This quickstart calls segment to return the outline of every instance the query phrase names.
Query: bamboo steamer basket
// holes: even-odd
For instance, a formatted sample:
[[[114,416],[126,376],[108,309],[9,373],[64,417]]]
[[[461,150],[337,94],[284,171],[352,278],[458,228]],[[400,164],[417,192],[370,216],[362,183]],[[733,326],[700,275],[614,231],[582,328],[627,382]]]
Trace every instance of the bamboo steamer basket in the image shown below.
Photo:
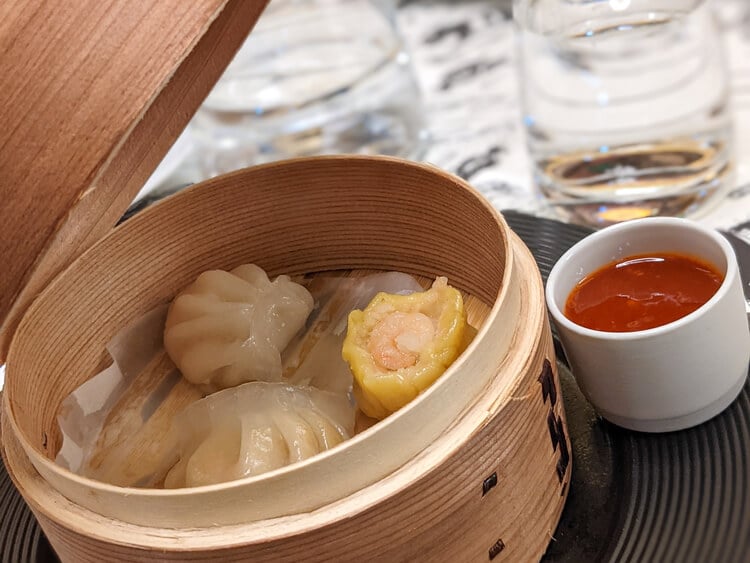
[[[137,166],[122,150],[145,140],[123,141],[115,135],[99,148],[110,157],[90,163],[73,210],[55,219],[21,279],[3,279],[3,287],[20,287],[3,311],[6,348],[10,340],[2,405],[2,454],[9,472],[62,561],[136,560],[401,561],[539,560],[561,515],[571,470],[570,451],[541,279],[532,256],[499,215],[480,195],[459,179],[429,166],[383,157],[319,157],[254,167],[204,182],[151,207],[95,241],[102,219],[90,226],[92,192],[117,193],[114,186],[90,183],[93,177],[127,178],[123,190],[132,197],[142,173],[169,144],[159,142]],[[272,273],[304,274],[337,270],[396,270],[430,278],[443,274],[466,295],[470,318],[480,329],[472,344],[434,385],[405,408],[330,451],[296,465],[253,478],[207,487],[169,491],[116,487],[77,476],[53,463],[61,439],[56,419],[62,399],[108,363],[105,345],[120,328],[171,297],[205,269],[230,267],[253,261]],[[192,16],[211,25],[196,26],[190,45],[230,44],[212,25],[234,21],[228,14],[243,5],[217,2],[214,10]],[[42,166],[26,186],[45,177],[66,158],[61,155]],[[166,72],[177,78],[193,58],[189,49]],[[129,200],[119,195],[105,207],[113,218]],[[153,81],[151,101],[160,100],[165,84]],[[199,95],[183,97],[181,107],[195,108]],[[155,131],[148,109],[139,113],[141,121]],[[212,50],[225,65],[233,50]],[[244,23],[249,30],[262,7],[257,7]],[[207,84],[219,74],[215,68],[201,79]],[[235,49],[243,33],[233,31]]]
[[[244,170],[197,185],[129,220],[85,253],[50,284],[25,315],[10,348],[3,414],[4,451],[10,472],[63,560],[76,561],[153,557],[168,560],[334,560],[479,560],[502,548],[508,560],[535,560],[543,553],[563,507],[570,466],[541,280],[531,256],[490,205],[460,180],[430,167],[382,157],[323,157],[285,162]],[[55,419],[61,400],[102,366],[104,345],[120,327],[168,299],[205,269],[235,265],[253,260],[272,273],[297,273],[354,268],[396,270],[427,276],[444,275],[472,297],[470,307],[484,317],[480,331],[468,349],[431,388],[405,408],[326,454],[268,475],[210,487],[164,491],[118,488],[78,477],[52,463],[60,438]],[[289,503],[288,495],[308,503],[284,508],[285,515],[253,522],[247,504]]]

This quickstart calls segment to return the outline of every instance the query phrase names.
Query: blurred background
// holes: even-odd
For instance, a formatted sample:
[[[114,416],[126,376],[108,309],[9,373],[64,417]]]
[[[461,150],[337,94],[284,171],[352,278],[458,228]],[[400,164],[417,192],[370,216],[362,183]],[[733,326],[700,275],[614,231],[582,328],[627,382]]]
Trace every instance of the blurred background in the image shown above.
[[[539,163],[529,155],[529,134],[534,100],[524,82],[524,71],[530,68],[524,33],[529,33],[528,22],[513,22],[513,1],[503,0],[273,0],[252,34],[187,128],[137,198],[144,204],[187,185],[236,168],[301,155],[343,153],[388,154],[432,163],[467,180],[499,209],[515,209],[536,215],[592,224],[604,224],[601,216],[575,216],[560,208],[540,187]],[[725,66],[729,102],[722,110],[732,126],[731,159],[721,197],[701,213],[702,220],[715,227],[729,226],[750,219],[750,159],[748,150],[750,123],[750,3],[744,0],[706,0],[715,19],[719,63]],[[601,7],[617,12],[635,7],[635,0],[587,0],[516,0],[516,9],[539,9],[547,15],[557,7],[582,6],[589,11]],[[575,98],[579,91],[552,74],[552,89]],[[720,75],[696,76],[695,83],[721,90]],[[691,4],[678,0],[671,4]]]

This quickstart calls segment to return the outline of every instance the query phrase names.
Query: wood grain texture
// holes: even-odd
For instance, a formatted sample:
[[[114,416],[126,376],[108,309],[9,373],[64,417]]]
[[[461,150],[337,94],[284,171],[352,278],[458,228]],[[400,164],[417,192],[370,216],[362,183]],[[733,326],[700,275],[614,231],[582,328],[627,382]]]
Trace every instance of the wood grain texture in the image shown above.
[[[4,265],[0,280],[0,362],[4,359],[11,336],[26,307],[57,273],[111,229],[189,120],[249,32],[265,6],[267,0],[162,0],[155,2],[116,0],[73,0],[62,2],[39,0],[10,0],[0,3],[0,76],[4,77],[0,97],[0,221],[0,252]]]
[[[531,561],[541,557],[564,504],[570,467],[561,398],[553,402],[543,392],[545,366],[555,364],[541,280],[531,255],[490,205],[459,179],[427,166],[386,158],[362,157],[323,157],[266,165],[217,178],[170,198],[124,224],[82,256],[47,288],[25,316],[9,354],[3,410],[3,451],[9,471],[63,560],[254,560],[463,561],[486,560]],[[60,444],[55,419],[62,398],[100,368],[104,345],[120,327],[169,298],[206,268],[229,268],[249,260],[276,274],[356,268],[398,270],[425,276],[445,275],[460,288],[492,306],[475,341],[440,380],[407,407],[304,467],[325,475],[336,495],[301,488],[302,465],[287,474],[286,486],[298,496],[328,500],[302,512],[254,522],[233,520],[251,504],[282,501],[284,489],[276,489],[273,498],[263,498],[263,491],[275,487],[273,475],[171,494],[82,483],[50,462]],[[483,483],[494,472],[499,484],[483,495]],[[362,485],[360,473],[379,478]],[[550,419],[560,421],[553,434]]]

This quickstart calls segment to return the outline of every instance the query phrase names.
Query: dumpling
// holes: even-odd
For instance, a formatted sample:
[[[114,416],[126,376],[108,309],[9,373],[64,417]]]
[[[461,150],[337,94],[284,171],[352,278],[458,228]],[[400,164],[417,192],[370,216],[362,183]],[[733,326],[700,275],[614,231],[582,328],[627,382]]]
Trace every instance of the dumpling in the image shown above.
[[[407,404],[436,380],[466,347],[474,334],[474,329],[468,326],[461,293],[447,284],[447,278],[439,277],[429,290],[408,295],[377,294],[364,310],[355,310],[350,313],[342,353],[354,376],[354,394],[361,410],[372,418],[382,419]]]
[[[278,276],[272,283],[260,267],[249,264],[237,267],[230,272],[215,270],[205,272],[175,298],[168,311],[164,335],[164,348],[187,380],[210,392],[252,381],[280,381],[282,377],[281,352],[304,324],[314,305],[312,296],[304,287],[291,281],[288,276]]]
[[[165,488],[193,487],[224,482],[260,474],[311,457],[336,445],[352,436],[354,428],[355,408],[346,395],[330,393],[310,387],[299,387],[278,383],[252,382],[208,396],[190,405],[175,418],[174,427],[179,433],[180,460],[170,471],[165,480]]]

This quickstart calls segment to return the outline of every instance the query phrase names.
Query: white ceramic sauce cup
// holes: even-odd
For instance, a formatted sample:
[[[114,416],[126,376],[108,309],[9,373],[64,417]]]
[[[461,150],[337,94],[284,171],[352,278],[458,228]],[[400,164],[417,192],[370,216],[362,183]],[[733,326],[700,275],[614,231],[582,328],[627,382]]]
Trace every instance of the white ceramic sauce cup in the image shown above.
[[[572,371],[582,392],[604,418],[622,427],[643,432],[665,432],[683,429],[702,423],[723,411],[739,394],[747,377],[750,360],[750,330],[736,257],[729,243],[718,233],[688,220],[673,218],[649,218],[619,224],[590,235],[570,249],[553,268],[546,287],[547,302]],[[704,305],[689,315],[663,326],[641,331],[618,333],[593,330],[576,324],[563,314],[567,298],[578,282],[587,275],[616,260],[653,251],[687,254],[712,264],[726,277],[716,294]]]

